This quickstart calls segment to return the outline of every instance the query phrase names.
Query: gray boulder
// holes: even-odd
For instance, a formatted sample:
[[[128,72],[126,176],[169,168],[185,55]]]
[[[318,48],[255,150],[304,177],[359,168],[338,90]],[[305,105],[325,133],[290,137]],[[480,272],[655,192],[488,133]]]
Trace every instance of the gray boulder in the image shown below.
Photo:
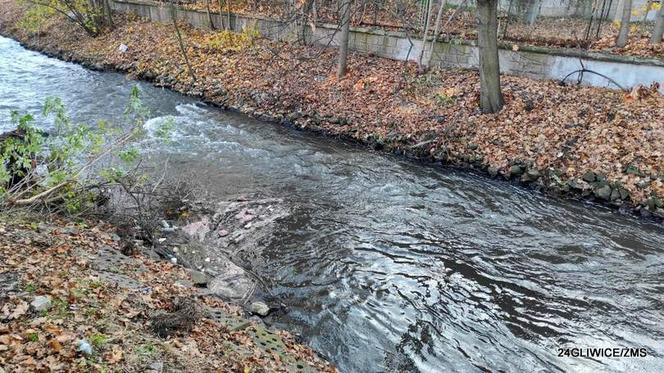
[[[257,301],[258,302],[253,302],[250,306],[250,310],[253,314],[261,316],[266,316],[270,313],[270,308],[267,304],[263,302]]]
[[[50,309],[52,304],[50,296],[35,296],[32,301],[30,305],[34,311],[39,312],[46,311]]]

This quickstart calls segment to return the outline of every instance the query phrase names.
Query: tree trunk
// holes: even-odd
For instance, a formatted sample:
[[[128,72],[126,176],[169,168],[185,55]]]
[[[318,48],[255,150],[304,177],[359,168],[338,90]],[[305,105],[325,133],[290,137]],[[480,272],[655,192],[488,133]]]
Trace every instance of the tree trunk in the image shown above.
[[[630,22],[631,16],[632,0],[624,0],[620,28],[619,33],[616,42],[616,47],[623,48],[627,44],[629,33]]]
[[[107,21],[109,28],[113,29],[114,28],[114,24],[112,16],[112,10],[110,5],[110,1],[112,0],[105,0],[104,3],[106,11],[106,15]]]
[[[432,40],[430,44],[430,48],[427,60],[426,61],[425,66],[429,66],[431,62],[433,55],[435,45],[440,29],[440,24],[443,12],[447,4],[447,0],[441,0],[440,7],[436,19],[434,26],[434,31],[432,36]]]
[[[223,11],[222,0],[217,0],[219,9],[218,11],[221,24],[221,28],[225,30],[227,29],[227,24],[226,26],[224,22]]]
[[[343,0],[341,11],[341,20],[342,24],[340,45],[339,49],[338,64],[337,76],[340,80],[346,73],[347,67],[348,45],[349,43],[350,21],[350,10],[351,0]]]
[[[478,43],[479,51],[479,63],[481,92],[480,95],[480,108],[483,113],[494,113],[500,111],[503,105],[503,99],[500,84],[500,76],[497,39],[497,0],[477,0]]]
[[[208,21],[208,25],[211,31],[215,29],[213,21],[211,14],[210,7],[210,0],[206,0],[206,10]]]
[[[664,5],[663,3],[657,12],[656,17],[655,25],[652,36],[651,41],[652,44],[656,44],[661,42],[664,35]]]
[[[177,19],[176,10],[173,0],[171,0],[170,5],[170,15],[175,29],[176,35],[180,49],[188,69],[189,74],[192,81],[191,83],[192,87],[196,82],[196,77],[191,64],[190,64],[182,38],[179,27],[177,23]]]
[[[433,0],[428,0],[428,4],[426,12],[426,17],[424,21],[422,44],[420,54],[418,60],[418,66],[421,71],[422,69],[422,62],[426,47],[427,41],[428,31],[429,27],[430,15],[432,8]]]
[[[542,0],[531,0],[528,7],[526,14],[525,20],[529,25],[533,25],[535,22],[539,14],[542,3]]]
[[[227,29],[232,31],[233,30],[231,22],[231,0],[224,0],[226,1],[227,9]]]
[[[650,9],[652,5],[652,0],[647,0],[645,7],[644,16],[642,22],[644,25],[647,21],[648,15],[649,15]]]
[[[308,16],[312,11],[313,8],[315,4],[315,0],[306,0],[305,5],[304,3],[302,15],[299,19],[300,19],[299,22],[301,22],[301,30],[300,28],[301,36],[301,41],[303,45],[306,45],[306,33],[307,23],[306,21]],[[315,19],[313,22],[315,26]]]

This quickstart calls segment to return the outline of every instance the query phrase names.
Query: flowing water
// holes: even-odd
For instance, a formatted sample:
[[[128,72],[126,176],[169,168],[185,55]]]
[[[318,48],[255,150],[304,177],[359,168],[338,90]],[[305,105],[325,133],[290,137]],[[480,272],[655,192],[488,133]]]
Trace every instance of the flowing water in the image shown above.
[[[253,269],[288,310],[274,320],[278,326],[299,331],[306,342],[347,372],[410,371],[434,372],[443,371],[664,371],[664,228],[587,204],[556,201],[502,182],[444,169],[422,166],[400,159],[217,110],[182,95],[125,79],[119,74],[94,72],[29,51],[10,39],[0,38],[0,131],[10,128],[8,111],[13,108],[36,113],[47,96],[59,95],[78,120],[120,117],[132,85],[140,85],[144,102],[153,112],[148,129],[171,115],[176,124],[173,142],[165,146],[147,140],[143,149],[151,159],[167,159],[173,171],[193,170],[212,196],[221,200],[241,195],[273,199],[283,213],[259,238],[250,261]],[[647,358],[600,358],[558,357],[560,347],[644,347]]]

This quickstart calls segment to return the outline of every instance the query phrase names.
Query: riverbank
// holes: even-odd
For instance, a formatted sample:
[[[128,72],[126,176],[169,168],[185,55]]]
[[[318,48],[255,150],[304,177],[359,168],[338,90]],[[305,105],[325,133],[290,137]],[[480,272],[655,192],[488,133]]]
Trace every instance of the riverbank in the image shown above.
[[[20,41],[30,48],[98,69],[118,70],[181,92],[198,96],[211,103],[243,112],[256,117],[369,144],[373,147],[463,168],[479,169],[493,175],[515,180],[553,194],[587,198],[642,214],[664,216],[664,97],[652,89],[640,88],[631,93],[587,87],[563,87],[554,82],[510,76],[503,76],[503,89],[506,100],[506,107],[498,115],[481,115],[477,109],[479,80],[476,72],[463,70],[435,70],[419,76],[414,65],[353,53],[349,59],[350,74],[339,82],[334,76],[334,58],[337,51],[252,39],[251,32],[239,37],[182,27],[196,81],[192,82],[170,25],[151,23],[137,18],[117,17],[115,31],[91,39],[63,19],[55,17],[36,34],[27,33],[18,26],[23,12],[12,0],[2,0],[0,4],[6,10],[0,17],[0,32]]]
[[[511,47],[516,44],[519,48],[528,47],[575,49],[579,51],[588,50],[609,55],[664,58],[664,44],[650,44],[652,22],[634,25],[624,48],[615,47],[615,41],[619,31],[619,24],[608,20],[603,21],[597,33],[597,38],[579,38],[587,32],[588,20],[573,15],[553,17],[540,16],[533,25],[515,18],[508,20],[509,24],[501,26],[498,35],[500,41]],[[390,6],[395,4],[383,4],[377,9],[374,4],[354,4],[357,9],[352,11],[351,27],[365,27],[389,31],[407,31],[412,35],[419,35],[421,31],[420,19],[421,15],[416,2],[400,3],[401,9],[396,9]],[[440,30],[439,38],[474,43],[477,39],[477,30],[475,8],[466,8],[448,7],[441,15],[441,19],[447,20],[444,30]],[[233,14],[254,17],[258,16],[273,19],[289,19],[288,6],[280,6],[256,7],[254,2],[241,0],[224,5],[221,13],[225,15],[229,10]],[[307,19],[308,23],[320,23],[339,24],[337,6],[330,4],[318,4],[314,15]],[[214,2],[199,1],[181,2],[183,8],[205,12],[209,8],[212,14],[219,14],[219,4]],[[437,14],[437,5],[433,5],[432,14]],[[506,20],[506,14],[500,14],[501,21]]]
[[[226,371],[335,371],[334,367],[318,358],[312,350],[297,343],[288,333],[271,331],[261,323],[244,318],[241,307],[228,304],[194,284],[200,281],[192,272],[170,262],[156,259],[149,249],[140,247],[129,253],[124,250],[112,227],[102,222],[74,222],[59,218],[47,222],[43,216],[23,215],[14,211],[11,216],[6,214],[0,216],[0,372],[55,371],[130,371],[151,372],[182,371],[193,372]]]

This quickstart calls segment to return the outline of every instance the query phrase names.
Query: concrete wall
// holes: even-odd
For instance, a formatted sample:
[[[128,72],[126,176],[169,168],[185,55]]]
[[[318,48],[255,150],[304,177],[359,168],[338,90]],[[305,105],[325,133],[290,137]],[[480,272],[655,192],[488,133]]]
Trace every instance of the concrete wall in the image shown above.
[[[559,50],[526,51],[522,50],[500,49],[499,54],[501,72],[516,75],[522,75],[537,79],[561,79],[568,74],[581,68],[581,60],[586,67],[609,77],[625,88],[640,84],[649,85],[654,82],[660,82],[660,91],[664,94],[664,60],[643,60],[635,59],[631,63],[627,62],[628,58],[597,54],[591,54],[580,51],[565,55]],[[409,39],[401,32],[355,27],[351,31],[349,46],[353,50],[392,59],[417,61],[422,49],[422,40]],[[478,48],[471,43],[465,42],[445,42],[439,41],[434,44],[433,51],[429,50],[430,42],[426,46],[425,57],[431,54],[431,66],[460,68],[477,68],[479,63]],[[280,21],[254,17],[231,15],[231,26],[236,31],[240,31],[247,27],[256,28],[266,37],[282,40],[292,40],[302,35],[302,27],[295,25],[287,25]],[[132,12],[158,22],[170,22],[170,14],[167,6],[140,0],[123,1],[114,0],[112,7],[117,10]],[[335,24],[319,24],[313,29],[308,25],[304,30],[305,39],[309,42],[321,45],[338,46],[340,35]],[[206,12],[179,10],[178,17],[197,27],[207,27],[208,21]],[[584,74],[584,83],[596,86],[616,87],[600,76],[591,74]],[[217,13],[212,16],[214,24],[219,26],[221,21]]]
[[[578,17],[589,16],[592,0],[541,0],[539,15],[546,17],[567,17],[574,16]],[[645,13],[645,7],[648,0],[632,0],[632,7],[633,11],[632,18],[632,22],[642,21]],[[612,0],[610,2],[609,19],[616,20],[620,19],[622,14],[623,0]],[[499,0],[499,9],[503,11],[507,11],[510,5],[510,1],[513,1],[512,7],[515,8],[515,5],[519,0]],[[475,6],[475,1],[459,0],[448,0],[448,3],[454,5],[461,5],[465,2],[471,6]],[[648,15],[648,21],[654,21],[656,11],[651,10]],[[584,7],[584,2],[589,5]],[[609,2],[607,0],[607,7]]]

